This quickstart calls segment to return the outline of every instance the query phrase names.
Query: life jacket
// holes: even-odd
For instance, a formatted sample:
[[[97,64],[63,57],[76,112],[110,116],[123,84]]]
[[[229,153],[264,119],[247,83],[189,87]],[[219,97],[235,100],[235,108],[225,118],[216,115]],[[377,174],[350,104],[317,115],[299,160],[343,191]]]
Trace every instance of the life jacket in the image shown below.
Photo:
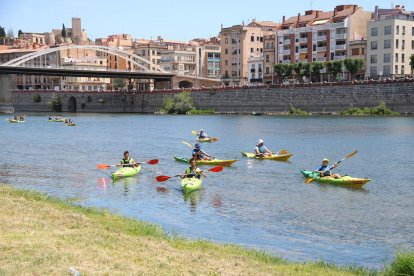
[[[258,145],[256,146],[259,151],[259,153],[266,153],[266,149],[264,145],[259,147]]]
[[[133,159],[131,158],[127,159],[129,160],[122,159],[121,162],[121,164],[125,166],[122,167],[133,167],[132,163],[134,163]]]
[[[190,167],[186,169],[185,174],[186,174],[186,178],[196,178],[200,179],[201,175],[191,169],[191,165]]]

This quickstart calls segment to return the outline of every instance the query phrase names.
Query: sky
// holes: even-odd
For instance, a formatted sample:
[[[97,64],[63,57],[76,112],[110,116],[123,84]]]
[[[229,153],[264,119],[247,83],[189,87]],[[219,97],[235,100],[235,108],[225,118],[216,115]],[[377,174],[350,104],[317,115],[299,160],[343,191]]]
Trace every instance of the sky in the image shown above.
[[[196,38],[206,38],[217,36],[220,31],[221,25],[225,27],[249,22],[253,19],[280,22],[283,16],[289,17],[313,8],[319,10],[332,10],[336,5],[347,4],[357,4],[372,12],[377,4],[382,8],[390,8],[392,4],[396,5],[400,4],[405,5],[407,10],[414,10],[414,1],[353,0],[331,1],[293,0],[288,3],[278,0],[262,0],[258,1],[236,0],[163,0],[153,1],[129,0],[0,0],[0,25],[6,29],[12,28],[15,36],[20,28],[24,32],[49,32],[53,29],[60,29],[64,23],[67,28],[71,28],[71,17],[78,17],[82,18],[82,27],[92,40],[114,34],[127,33],[136,38],[154,39],[158,36],[168,39],[186,41]]]

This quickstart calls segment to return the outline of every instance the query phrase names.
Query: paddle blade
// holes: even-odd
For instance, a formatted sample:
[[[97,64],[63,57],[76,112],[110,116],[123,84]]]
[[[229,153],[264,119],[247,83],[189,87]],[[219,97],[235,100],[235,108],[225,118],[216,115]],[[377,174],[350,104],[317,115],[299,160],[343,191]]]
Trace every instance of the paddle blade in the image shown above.
[[[223,167],[221,166],[216,166],[218,167],[214,167],[208,170],[208,171],[218,173],[216,172],[221,172],[223,169]]]
[[[182,142],[182,143],[188,146],[193,149],[193,146],[187,142],[183,141]]]
[[[147,164],[154,165],[158,164],[159,160],[157,159],[152,159],[154,160],[150,160],[146,162]]]
[[[304,183],[307,184],[311,183],[315,178],[307,178]]]
[[[198,132],[193,130],[192,133],[194,135],[198,135]]]
[[[288,154],[288,150],[281,150],[280,149],[279,154],[284,155],[284,154]]]
[[[100,171],[101,170],[105,169],[110,168],[110,165],[104,164],[98,164],[97,167]]]
[[[168,176],[157,176],[156,179],[158,182],[164,182],[170,179],[172,177]]]
[[[219,140],[218,138],[214,137],[213,136],[212,141],[214,141],[215,142]]]
[[[358,150],[356,150],[350,154],[345,157],[348,158],[352,157],[358,153]]]

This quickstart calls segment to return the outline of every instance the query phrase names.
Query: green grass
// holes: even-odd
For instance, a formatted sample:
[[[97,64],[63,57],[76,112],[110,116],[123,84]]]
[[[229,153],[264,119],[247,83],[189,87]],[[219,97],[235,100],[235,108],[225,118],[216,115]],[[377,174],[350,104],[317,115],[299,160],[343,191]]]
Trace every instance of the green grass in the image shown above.
[[[385,103],[380,104],[374,108],[370,108],[366,107],[362,108],[356,108],[351,106],[349,109],[341,113],[341,115],[359,115],[363,116],[368,115],[381,115],[396,116],[400,115],[400,113],[392,111],[391,109],[387,107]]]

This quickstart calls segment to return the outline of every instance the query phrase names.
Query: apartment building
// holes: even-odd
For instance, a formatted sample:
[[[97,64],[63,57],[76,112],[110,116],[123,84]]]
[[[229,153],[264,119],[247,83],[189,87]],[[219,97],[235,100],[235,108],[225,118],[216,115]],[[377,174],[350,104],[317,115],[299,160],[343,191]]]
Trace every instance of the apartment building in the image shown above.
[[[252,77],[251,66],[257,66],[257,73],[260,62],[259,60],[263,55],[263,48],[264,36],[274,34],[280,26],[272,21],[255,21],[255,20],[246,26],[243,24],[225,28],[221,28],[220,36],[221,56],[221,69],[222,81],[224,85],[246,85]],[[255,75],[254,78],[256,80],[259,75]]]
[[[196,39],[189,42],[195,46],[196,56],[196,68],[198,77],[218,79],[222,78],[221,77],[221,70],[220,66],[221,54],[220,41],[215,37],[208,40],[204,39]]]
[[[130,34],[117,34],[115,35],[111,35],[106,38],[99,38],[95,40],[95,44],[100,46],[104,46],[112,48],[117,48],[132,54],[134,52],[132,48],[133,44],[132,38]],[[124,58],[120,58],[116,55],[105,53],[99,52],[97,56],[102,56],[107,58],[107,68],[115,70],[129,70],[136,69],[135,65],[129,61],[125,60]]]
[[[374,19],[368,23],[368,36],[367,41],[368,45],[367,54],[367,68],[366,77],[373,78],[390,77],[392,78],[405,76],[411,74],[410,56],[414,54],[414,11],[409,12],[405,10],[404,6],[396,6],[392,9],[381,9],[377,6],[374,13]]]
[[[304,15],[299,13],[298,15],[287,19],[283,17],[281,29],[277,34],[278,47],[277,56],[278,63],[293,64],[299,62],[305,63],[317,61],[324,62],[334,60],[342,60],[348,57],[348,50],[351,42],[357,40],[361,40],[366,37],[368,21],[371,20],[372,13],[365,11],[360,7],[356,5],[340,5],[335,7],[333,11],[326,12],[315,10],[307,10]]]
[[[277,58],[277,37],[276,33],[271,35],[265,35],[264,38],[263,62],[264,73],[263,76],[263,82],[267,84],[273,84],[275,79],[274,72],[274,66],[277,61],[276,56]]]

